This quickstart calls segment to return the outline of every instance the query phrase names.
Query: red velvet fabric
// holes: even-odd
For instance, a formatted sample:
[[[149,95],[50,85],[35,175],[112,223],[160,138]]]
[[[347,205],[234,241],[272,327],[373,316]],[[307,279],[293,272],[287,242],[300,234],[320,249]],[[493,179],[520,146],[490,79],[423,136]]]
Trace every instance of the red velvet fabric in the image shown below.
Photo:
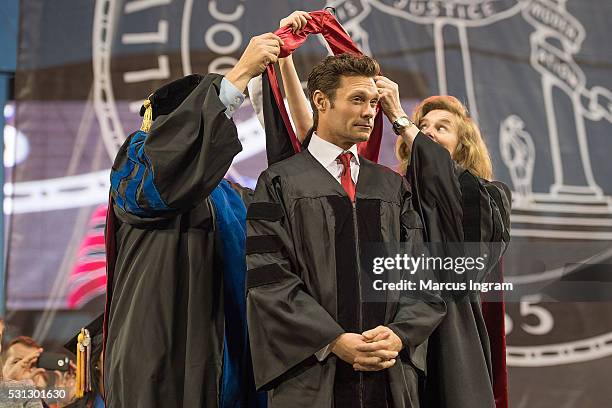
[[[496,408],[509,408],[507,371],[506,360],[506,346],[505,323],[505,304],[503,300],[503,292],[494,294],[495,300],[490,302],[482,301],[483,317],[484,317],[490,342],[493,376],[493,386]],[[496,268],[492,272],[491,282],[503,282],[503,260],[502,258]]]
[[[281,27],[275,33],[283,40],[284,44],[281,48],[280,57],[285,57],[291,54],[302,45],[310,34],[322,34],[334,54],[350,53],[363,55],[332,14],[325,10],[320,10],[309,13],[312,17],[304,28],[297,33],[293,33],[290,26]],[[377,162],[379,155],[382,136],[383,123],[382,112],[379,106],[374,122],[374,127],[369,140],[358,144],[358,153],[369,160]],[[267,69],[270,82],[276,102],[280,111],[281,116],[290,136],[292,144],[296,152],[301,151],[301,146],[291,125],[284,103],[273,65],[271,63]]]
[[[105,228],[105,234],[106,266],[107,284],[105,304],[105,309],[103,321],[103,348],[102,355],[104,360],[106,347],[108,324],[108,319],[112,297],[112,287],[116,257],[115,220],[115,216],[113,208],[112,199],[109,194],[109,203],[107,209]],[[103,395],[103,399],[105,400],[106,395]]]

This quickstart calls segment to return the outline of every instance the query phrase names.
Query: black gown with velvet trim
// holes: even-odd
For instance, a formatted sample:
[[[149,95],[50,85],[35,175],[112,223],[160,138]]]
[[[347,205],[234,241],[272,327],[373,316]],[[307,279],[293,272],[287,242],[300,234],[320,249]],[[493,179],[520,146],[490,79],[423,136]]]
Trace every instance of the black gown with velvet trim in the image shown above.
[[[356,202],[354,206],[340,184],[306,150],[270,167],[260,177],[247,216],[247,310],[256,387],[268,390],[268,408],[287,407],[323,408],[340,407],[419,407],[419,388],[424,378],[426,340],[445,314],[444,304],[437,293],[422,291],[416,299],[403,292],[389,291],[381,302],[369,302],[364,297],[366,285],[372,285],[372,271],[356,260],[363,255],[367,243],[403,243],[415,252],[423,249],[422,224],[411,203],[408,185],[401,176],[360,156],[360,176],[356,187]],[[320,362],[314,355],[343,332],[361,333],[378,325],[388,325],[401,338],[405,346],[393,367],[380,372],[360,373],[332,354]],[[389,281],[399,281],[403,276],[390,274]]]
[[[411,161],[407,176],[412,188],[414,207],[423,221],[426,241],[434,244],[434,248],[444,251],[441,247],[449,243],[478,242],[483,251],[490,250],[486,272],[495,272],[500,258],[506,248],[510,238],[510,191],[503,183],[484,181],[458,166],[451,158],[447,150],[419,132],[412,146]],[[425,406],[429,408],[495,408],[496,404],[493,389],[493,374],[501,381],[505,378],[505,372],[493,372],[494,368],[500,370],[491,361],[491,348],[482,308],[480,293],[471,291],[461,296],[442,292],[447,304],[447,314],[429,339],[427,363],[427,380]],[[495,357],[503,360],[504,355]]]
[[[217,248],[213,208],[209,194],[222,180],[234,157],[242,149],[235,124],[225,114],[226,109],[218,95],[222,79],[220,75],[209,74],[204,76],[193,76],[198,86],[179,96],[180,106],[157,117],[149,134],[144,139],[142,133],[136,132],[123,145],[113,165],[113,177],[117,177],[111,191],[107,236],[109,276],[107,300],[104,379],[106,406],[116,408],[144,408],[163,407],[215,408],[219,402],[223,361],[224,317],[222,279],[223,269]],[[236,187],[245,200],[249,197],[248,191]]]

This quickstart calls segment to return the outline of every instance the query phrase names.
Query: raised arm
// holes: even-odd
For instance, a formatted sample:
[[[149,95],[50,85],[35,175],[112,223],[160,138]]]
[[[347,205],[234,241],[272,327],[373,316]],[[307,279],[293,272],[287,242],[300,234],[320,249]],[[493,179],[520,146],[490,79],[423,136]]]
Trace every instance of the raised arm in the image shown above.
[[[115,206],[124,213],[141,218],[168,217],[196,206],[217,186],[227,171],[234,157],[241,149],[236,128],[230,117],[244,99],[243,92],[249,79],[260,74],[268,64],[276,61],[282,42],[275,34],[267,33],[252,39],[237,64],[224,78],[215,74],[189,76],[160,88],[152,97],[151,107],[154,120],[150,130],[134,132],[122,147],[115,161],[111,174],[111,193]]]
[[[288,57],[279,59],[280,72],[286,97],[288,102],[290,113],[295,127],[297,139],[301,142],[303,142],[308,132],[312,128],[313,122],[313,118],[306,95],[304,93],[291,54]],[[280,21],[280,27],[291,25],[294,32],[301,30],[312,17],[307,12],[301,11],[296,11]]]

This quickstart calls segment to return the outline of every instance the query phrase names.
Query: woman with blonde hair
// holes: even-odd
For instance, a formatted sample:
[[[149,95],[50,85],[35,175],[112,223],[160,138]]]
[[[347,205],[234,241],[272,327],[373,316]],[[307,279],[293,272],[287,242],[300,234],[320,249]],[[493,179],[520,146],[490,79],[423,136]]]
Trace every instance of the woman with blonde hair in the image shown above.
[[[419,124],[428,122],[424,118],[429,112],[437,110],[447,112],[449,120],[456,129],[457,143],[452,150],[448,149],[452,159],[461,167],[468,170],[473,174],[483,179],[492,179],[492,163],[486,146],[477,125],[472,121],[466,108],[458,99],[452,96],[430,96],[415,107],[412,119],[413,123]],[[404,175],[410,162],[411,145],[407,144],[403,137],[398,137],[396,145],[396,156],[400,162],[399,169]],[[454,142],[454,134],[444,138],[444,130],[450,130],[445,128],[440,131],[434,129],[430,130],[417,126],[426,134],[435,139],[439,134],[442,143]]]
[[[416,106],[411,121],[404,113],[399,102],[398,86],[385,78],[378,83],[387,115],[398,135],[396,150],[400,171],[405,174],[412,187],[413,202],[423,221],[425,238],[434,253],[456,253],[452,243],[472,243],[462,249],[474,256],[488,254],[486,269],[475,280],[487,280],[493,283],[503,280],[498,262],[510,239],[510,207],[511,199],[509,189],[502,182],[492,182],[492,164],[486,145],[478,127],[463,104],[453,96],[431,96]],[[482,304],[479,291],[445,293],[448,314],[429,339],[427,384],[425,398],[425,407],[474,407],[503,408],[508,406],[505,354],[504,306],[501,291],[487,297],[490,302]],[[448,281],[447,275],[438,277],[441,282]]]
[[[500,280],[498,262],[509,241],[510,191],[502,182],[492,182],[492,166],[489,154],[479,129],[462,103],[452,96],[432,96],[418,104],[410,121],[401,106],[398,85],[386,77],[378,76],[376,80],[381,106],[397,135],[396,156],[400,162],[399,169],[407,178],[411,186],[413,203],[423,222],[425,241],[429,243],[431,255],[477,257],[486,254],[485,268],[476,275],[443,271],[435,277],[442,283],[468,283],[467,289],[443,292],[447,306],[447,314],[429,340],[427,351],[427,371],[422,405],[431,408],[507,408],[507,381],[505,367],[505,334],[503,328],[503,301],[499,292],[493,302],[482,305],[479,291],[470,290],[468,280]],[[299,140],[306,138],[313,120],[292,62],[291,58],[279,60],[285,91]],[[281,21],[281,26],[291,25],[296,32],[306,25],[309,15],[298,10]]]

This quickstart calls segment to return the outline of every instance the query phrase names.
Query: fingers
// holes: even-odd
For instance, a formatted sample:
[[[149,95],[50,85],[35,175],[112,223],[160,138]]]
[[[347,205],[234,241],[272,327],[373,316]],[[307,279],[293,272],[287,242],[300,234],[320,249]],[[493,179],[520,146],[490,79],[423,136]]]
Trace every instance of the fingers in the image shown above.
[[[387,339],[385,340],[374,342],[364,344],[356,346],[356,350],[363,353],[372,353],[382,351],[394,351],[392,347],[392,343]]]
[[[383,76],[376,76],[375,79],[375,83],[379,91],[380,94],[382,89],[383,90],[388,90],[392,92],[396,92],[399,88],[397,84],[389,79]]]
[[[359,364],[366,365],[376,364],[385,361],[397,358],[398,352],[387,349],[384,350],[378,350],[373,352],[369,352],[359,356],[355,358],[354,362]]]
[[[302,15],[301,13],[299,17],[300,21],[300,25],[298,29],[300,30],[304,28],[308,23],[308,19],[309,21],[312,17],[309,14],[304,12]]]
[[[281,49],[279,45],[275,44],[271,44],[262,47],[262,51],[269,54],[276,56],[279,54]]]
[[[361,344],[356,346],[356,350],[360,352],[372,352],[386,349],[386,342],[382,341],[376,341],[378,342],[373,342]]]
[[[309,13],[308,13],[304,11],[297,11],[293,13],[295,16],[294,32],[298,31],[305,27],[310,19],[312,18]]]
[[[397,357],[398,353],[397,351],[386,349],[382,350],[379,350],[368,353],[367,352],[368,357],[380,358],[384,361],[394,359]]]
[[[353,366],[354,370],[359,371],[379,371],[390,368],[391,367],[395,364],[396,360],[392,358],[392,360],[385,361],[372,365],[366,365],[358,363],[354,363]]]
[[[294,33],[304,28],[307,24],[308,20],[313,19],[308,12],[302,11],[295,11],[287,17],[281,20],[280,23],[279,28],[281,28],[288,25],[292,27],[292,32]]]
[[[23,359],[21,360],[20,364],[25,367],[29,367],[33,366],[38,359],[43,350],[44,349],[37,349],[37,350],[29,354]]]
[[[387,360],[385,360],[379,357],[373,357],[375,356],[371,357],[356,357],[354,361],[354,364],[358,364],[364,366],[377,366]]]
[[[262,56],[262,60],[265,65],[274,64],[277,62],[279,53],[278,52],[270,51],[265,51]]]
[[[378,333],[375,337],[367,341],[368,343],[372,343],[381,341],[389,338],[391,334],[389,331],[385,331]]]
[[[275,43],[281,45],[279,46],[285,45],[283,41],[280,37],[275,34],[270,32],[271,33],[265,33],[258,36],[253,37],[251,41],[257,41],[255,42],[261,41],[263,45],[264,44],[271,44]]]
[[[397,84],[388,78],[384,76],[380,75],[378,75],[374,77],[376,83],[386,84],[391,85],[397,85]]]
[[[377,326],[376,328],[363,332],[362,335],[366,340],[370,340],[374,338],[380,333],[384,332],[385,327],[383,326]]]
[[[46,370],[42,368],[37,368],[32,370],[28,373],[28,377],[32,379],[33,379],[38,376],[39,376],[44,378]]]

